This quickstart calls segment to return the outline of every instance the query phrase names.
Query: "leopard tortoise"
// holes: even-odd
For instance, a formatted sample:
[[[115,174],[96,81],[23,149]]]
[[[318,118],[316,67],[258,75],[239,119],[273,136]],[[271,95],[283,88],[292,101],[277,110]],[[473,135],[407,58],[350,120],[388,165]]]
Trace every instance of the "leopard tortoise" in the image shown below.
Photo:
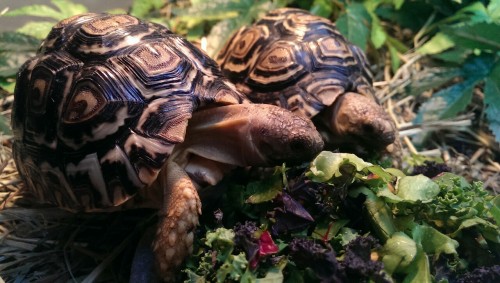
[[[362,152],[371,149],[377,150],[384,149],[395,141],[396,132],[394,123],[377,101],[372,84],[372,76],[365,56],[361,49],[347,41],[339,32],[334,23],[324,18],[313,15],[306,11],[293,8],[281,8],[269,12],[251,26],[243,27],[233,34],[215,57],[221,67],[223,74],[254,102],[274,104],[313,119],[318,128],[327,133],[325,140],[329,144],[346,146],[356,151],[356,147]]]
[[[237,166],[265,166],[309,160],[323,148],[323,141],[311,122],[279,107],[252,104],[223,77],[215,62],[184,39],[159,25],[142,21],[132,16],[89,13],[68,18],[55,25],[41,46],[36,56],[27,61],[20,69],[17,79],[12,119],[14,137],[13,152],[17,168],[29,191],[42,201],[75,211],[109,210],[127,203],[139,192],[156,190],[163,194],[158,227],[153,245],[157,265],[162,279],[171,280],[180,264],[192,248],[194,233],[201,207],[197,191],[200,186],[217,183],[227,171]]]

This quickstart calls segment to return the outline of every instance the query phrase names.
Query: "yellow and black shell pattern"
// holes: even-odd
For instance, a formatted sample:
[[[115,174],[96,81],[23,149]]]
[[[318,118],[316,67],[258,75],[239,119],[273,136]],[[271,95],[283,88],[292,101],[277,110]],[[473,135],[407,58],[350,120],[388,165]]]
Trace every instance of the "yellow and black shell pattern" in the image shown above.
[[[43,42],[36,56],[24,64],[18,73],[12,119],[14,136],[13,153],[18,170],[28,189],[39,199],[72,210],[89,210],[106,208],[119,205],[129,199],[139,190],[153,183],[176,144],[183,142],[188,120],[199,107],[242,103],[244,99],[227,80],[223,79],[215,62],[184,39],[160,25],[144,22],[130,15],[86,14],[69,18],[58,23]]]
[[[223,73],[245,94],[254,102],[274,104],[311,118],[334,103],[337,97],[346,92],[355,92],[376,100],[372,86],[372,75],[366,58],[362,50],[348,41],[328,19],[313,15],[303,10],[291,8],[281,8],[269,12],[254,24],[240,29],[231,37],[216,56]]]

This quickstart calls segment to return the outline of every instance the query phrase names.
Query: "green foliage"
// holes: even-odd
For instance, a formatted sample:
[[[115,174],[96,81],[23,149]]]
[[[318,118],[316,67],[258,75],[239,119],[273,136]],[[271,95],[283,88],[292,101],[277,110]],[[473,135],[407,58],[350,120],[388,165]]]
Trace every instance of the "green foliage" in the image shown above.
[[[369,37],[370,31],[371,19],[370,15],[366,9],[365,6],[360,3],[353,3],[346,8],[346,12],[340,15],[336,22],[337,28],[353,43],[365,51],[367,47],[367,42]]]
[[[14,32],[0,32],[0,77],[11,77],[15,75],[22,64],[29,58],[34,55],[34,53],[37,49],[40,43],[38,39],[22,34]]]
[[[204,33],[204,28],[208,23],[210,31],[207,36],[208,43],[206,52],[213,57],[217,53],[227,40],[236,30],[242,26],[251,24],[256,19],[268,11],[279,7],[283,7],[290,1],[284,0],[271,1],[269,0],[218,0],[214,1],[208,0],[191,0],[191,7],[173,10],[176,14],[175,23],[173,27],[176,32],[183,34],[187,34],[188,39],[194,40],[200,38]],[[185,30],[181,29],[185,26]]]
[[[421,175],[415,176],[405,176],[399,179],[396,185],[395,189],[396,193],[391,192],[388,188],[379,191],[378,196],[385,197],[387,202],[394,203],[404,202],[411,203],[421,202],[424,203],[430,202],[439,192],[439,186],[430,179],[425,176]]]
[[[140,18],[148,18],[152,12],[153,13],[154,13],[160,10],[167,2],[166,0],[134,0],[132,3],[130,10],[130,14]]]
[[[276,174],[263,181],[249,183],[246,189],[250,196],[246,200],[247,203],[255,204],[269,201],[273,199],[281,192],[283,187],[281,175]]]
[[[417,246],[415,241],[403,232],[394,232],[391,236],[386,242],[381,253],[382,253],[382,260],[384,263],[385,269],[389,274],[393,274],[397,269],[402,269],[409,267],[415,259],[417,254]]]
[[[10,122],[5,116],[1,115],[0,116],[0,134],[6,135],[10,135],[11,134],[11,130],[9,124],[10,126]]]
[[[161,24],[170,28],[171,26],[171,22],[160,14],[160,9],[166,5],[170,1],[164,0],[134,0],[129,10],[129,14],[137,17],[141,19],[146,20],[160,24]]]
[[[52,27],[56,22],[77,14],[86,13],[88,10],[84,5],[75,3],[68,0],[51,0],[51,2],[57,9],[47,5],[39,5],[37,4],[25,6],[14,10],[9,11],[3,16],[30,16],[46,18],[50,18],[54,21],[48,21],[28,22],[22,27],[18,29],[19,32],[43,40],[50,31]]]
[[[30,36],[15,32],[8,32],[0,32],[0,88],[4,90],[8,93],[13,93],[15,86],[15,80],[14,78],[21,65],[25,63],[28,59],[34,55],[39,46],[40,42],[39,40]],[[9,119],[3,116],[0,116],[0,133],[7,134],[9,135],[11,132]]]
[[[330,184],[338,184],[345,174],[342,168],[349,165],[356,170],[347,172],[350,177],[355,176],[347,184],[359,184],[358,188],[351,190],[350,195],[357,198],[360,194],[367,196],[364,204],[368,218],[374,231],[385,243],[381,253],[386,271],[390,274],[405,274],[403,282],[431,282],[430,264],[428,257],[432,255],[436,260],[442,253],[458,258],[465,255],[459,254],[458,247],[469,242],[464,236],[464,231],[473,231],[486,243],[474,249],[484,249],[484,252],[499,255],[500,231],[498,224],[499,213],[498,200],[484,190],[481,183],[469,184],[461,177],[447,172],[432,180],[421,175],[407,176],[394,175],[392,179],[397,179],[395,188],[391,189],[389,179],[371,175],[376,171],[391,175],[389,170],[374,165],[370,166],[358,158],[339,153],[323,152],[311,163],[310,171],[306,174],[317,182],[324,182]],[[375,171],[372,167],[379,167]]]
[[[500,132],[498,116],[500,110],[498,85],[500,84],[499,68],[500,60],[500,22],[498,1],[491,1],[487,6],[480,2],[474,2],[459,9],[453,14],[429,26],[423,33],[438,30],[428,42],[419,48],[419,53],[432,55],[436,58],[459,66],[463,80],[439,91],[428,101],[423,104],[415,120],[418,123],[425,121],[437,120],[451,117],[465,110],[471,101],[473,89],[481,83],[485,83],[484,100],[486,107],[486,117],[489,122],[489,126],[497,140],[500,142]]]
[[[335,278],[339,282],[343,282],[342,267],[334,267],[330,270],[315,269],[311,262],[343,266],[349,261],[348,246],[365,238],[367,233],[377,236],[382,247],[361,251],[367,255],[377,254],[380,262],[369,260],[369,264],[383,264],[388,282],[433,282],[434,270],[441,268],[441,262],[448,262],[447,268],[457,276],[468,264],[475,265],[477,260],[473,255],[478,251],[496,257],[500,256],[499,244],[500,198],[489,195],[478,182],[470,184],[457,175],[446,173],[432,179],[420,175],[408,177],[400,171],[373,165],[351,154],[322,152],[314,159],[304,174],[310,177],[296,189],[289,185],[284,188],[279,173],[268,179],[252,181],[238,188],[248,194],[268,195],[255,203],[239,202],[230,197],[231,205],[220,206],[226,224],[232,210],[238,211],[251,209],[254,213],[250,221],[239,218],[240,223],[233,228],[220,228],[220,222],[214,226],[207,225],[202,246],[208,247],[192,256],[186,272],[192,280],[210,281],[239,280],[246,282],[291,282],[300,278]],[[350,221],[353,217],[347,217],[326,208],[325,204],[331,201],[326,196],[330,190],[340,187],[348,188],[347,196],[341,203],[349,203],[353,200],[361,206],[353,210],[365,214],[357,216],[363,224]],[[295,230],[280,231],[275,225],[282,221],[287,222],[290,229],[298,218],[294,218],[299,207],[310,212],[313,216],[311,226],[295,226]],[[265,245],[261,237],[265,234],[271,236],[280,246],[268,258],[256,256],[258,246],[260,251]],[[285,194],[292,197],[294,191],[299,191],[297,200],[302,200],[302,205],[283,200]],[[358,261],[357,269],[345,279],[351,279],[368,266]],[[313,201],[313,207],[308,206],[307,196],[314,194],[314,188],[321,188]],[[289,184],[300,183],[304,173],[300,171],[299,178],[289,176]],[[467,236],[471,233],[483,242],[479,245],[473,243]],[[293,251],[299,251],[299,256],[307,252],[305,263]],[[322,212],[318,215],[312,212],[319,208]],[[233,218],[228,223],[235,223]]]
[[[492,69],[490,73],[485,80],[485,86],[484,91],[485,95],[484,99],[486,118],[487,116],[489,127],[492,131],[498,142],[500,139],[500,81],[500,65],[498,62]]]

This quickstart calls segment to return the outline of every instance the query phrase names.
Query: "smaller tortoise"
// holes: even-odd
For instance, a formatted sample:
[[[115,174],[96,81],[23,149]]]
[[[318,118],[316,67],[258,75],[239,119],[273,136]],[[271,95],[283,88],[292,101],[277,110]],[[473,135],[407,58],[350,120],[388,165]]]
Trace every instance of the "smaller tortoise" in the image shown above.
[[[396,132],[394,123],[377,101],[372,86],[372,78],[366,58],[361,49],[347,41],[339,32],[334,24],[327,19],[313,15],[303,10],[291,8],[283,8],[269,12],[252,26],[242,28],[231,37],[216,57],[224,75],[235,84],[238,89],[249,97],[253,102],[275,104],[314,120],[319,129],[325,129],[329,134],[325,140],[335,146],[342,145],[351,148],[349,143],[359,144],[362,149],[383,149],[395,141]]]
[[[201,206],[197,191],[200,186],[217,183],[227,171],[236,166],[268,166],[309,160],[322,149],[323,145],[320,135],[310,121],[276,106],[251,104],[224,78],[215,62],[184,39],[159,25],[145,22],[128,15],[85,14],[72,17],[58,23],[43,42],[36,56],[27,61],[20,69],[17,79],[12,119],[14,137],[13,154],[19,172],[29,191],[42,201],[75,211],[109,210],[126,203],[138,193],[141,197],[163,194],[159,223],[153,247],[161,278],[172,281],[177,269],[192,248],[194,232]]]

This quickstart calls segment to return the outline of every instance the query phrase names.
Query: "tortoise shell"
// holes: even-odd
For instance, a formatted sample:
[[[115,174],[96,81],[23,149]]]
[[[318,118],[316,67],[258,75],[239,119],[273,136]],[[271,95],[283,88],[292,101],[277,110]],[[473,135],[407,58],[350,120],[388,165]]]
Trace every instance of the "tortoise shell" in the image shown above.
[[[333,104],[340,95],[347,92],[356,92],[376,101],[372,85],[372,77],[367,60],[362,50],[345,39],[336,28],[335,24],[324,18],[313,15],[303,10],[291,8],[283,8],[269,12],[253,25],[239,29],[227,42],[217,55],[217,61],[220,65],[223,72],[234,84],[254,102],[274,104],[302,114],[307,117],[313,117],[325,108]]]
[[[194,111],[201,107],[242,103],[245,99],[223,78],[215,62],[184,39],[160,25],[144,22],[130,15],[83,14],[61,21],[52,30],[42,44],[36,56],[24,64],[18,73],[12,119],[14,136],[13,153],[19,172],[27,187],[40,200],[73,210],[89,210],[117,206],[133,196],[140,189],[152,184],[177,143],[183,142],[188,121]]]

